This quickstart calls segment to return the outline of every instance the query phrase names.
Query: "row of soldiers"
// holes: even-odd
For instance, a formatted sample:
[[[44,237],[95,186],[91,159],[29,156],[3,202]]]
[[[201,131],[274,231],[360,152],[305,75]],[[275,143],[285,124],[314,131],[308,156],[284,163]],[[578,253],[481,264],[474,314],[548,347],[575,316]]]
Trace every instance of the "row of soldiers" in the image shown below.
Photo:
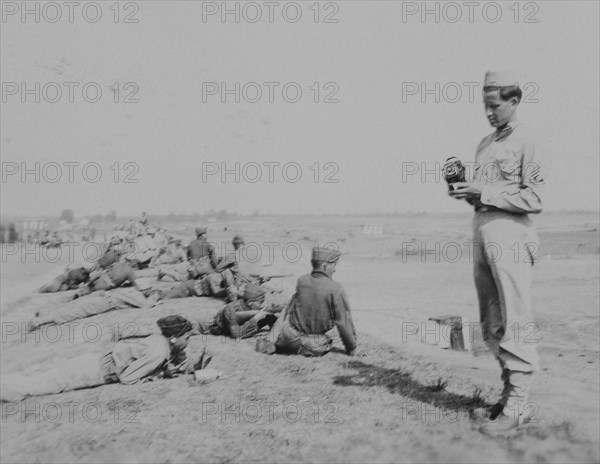
[[[27,331],[35,331],[48,324],[61,324],[110,311],[132,308],[152,308],[173,298],[208,296],[225,300],[226,304],[208,314],[200,308],[179,311],[156,322],[160,336],[150,327],[139,328],[134,344],[127,340],[118,340],[111,350],[99,359],[84,355],[62,363],[56,368],[33,377],[16,374],[3,374],[0,398],[4,401],[18,401],[28,396],[54,393],[115,382],[131,384],[158,377],[171,377],[205,368],[213,354],[205,351],[196,356],[187,356],[185,350],[190,336],[201,334],[217,335],[243,339],[263,334],[256,340],[256,351],[269,354],[277,352],[321,357],[332,349],[334,328],[338,331],[347,353],[353,356],[364,356],[363,352],[357,349],[356,335],[348,301],[342,287],[331,279],[341,253],[327,248],[313,248],[311,258],[312,272],[298,279],[295,293],[286,305],[266,304],[266,296],[271,290],[264,285],[271,277],[244,269],[241,251],[245,245],[243,237],[236,235],[233,239],[234,252],[218,258],[215,248],[207,239],[207,228],[195,228],[196,237],[184,251],[181,241],[174,239],[165,247],[151,246],[157,228],[148,226],[143,240],[148,246],[128,253],[120,239],[113,238],[101,258],[90,267],[83,266],[68,270],[40,289],[42,293],[72,290],[69,300],[58,305],[39,309],[27,323]],[[158,287],[160,280],[178,282],[168,289]],[[154,282],[148,275],[157,277]]]

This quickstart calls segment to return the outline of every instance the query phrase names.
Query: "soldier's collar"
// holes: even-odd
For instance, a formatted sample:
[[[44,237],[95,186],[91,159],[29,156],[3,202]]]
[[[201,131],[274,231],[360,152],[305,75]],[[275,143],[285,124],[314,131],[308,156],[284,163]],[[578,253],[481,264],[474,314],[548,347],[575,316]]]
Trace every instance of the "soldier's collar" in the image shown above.
[[[323,271],[317,270],[313,270],[311,273],[311,275],[315,276],[316,275],[321,275],[326,277],[329,278],[329,276]]]
[[[504,129],[510,128],[511,131],[515,129],[519,124],[520,126],[520,121],[518,120],[515,120],[508,122],[506,125],[501,128],[497,128],[496,131],[496,132],[500,132],[502,130],[506,130]]]

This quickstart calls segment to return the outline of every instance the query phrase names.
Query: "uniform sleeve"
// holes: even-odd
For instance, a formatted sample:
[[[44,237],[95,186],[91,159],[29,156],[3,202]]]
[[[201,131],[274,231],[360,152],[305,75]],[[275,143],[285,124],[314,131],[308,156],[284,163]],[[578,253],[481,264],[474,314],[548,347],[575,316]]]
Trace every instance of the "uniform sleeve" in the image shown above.
[[[272,327],[266,339],[276,343],[283,328],[284,324],[290,324],[287,320],[293,307],[294,307],[297,299],[297,293],[295,293],[290,300],[288,304],[281,313]]]
[[[209,245],[208,248],[208,253],[211,264],[214,270],[217,266],[218,265],[216,256],[215,249],[212,245]]]
[[[516,170],[513,182],[500,182],[488,184],[483,188],[481,196],[481,203],[491,205],[506,211],[514,213],[540,213],[542,209],[541,189],[544,184],[542,173],[542,163],[540,154],[537,152],[533,143],[528,141],[523,144],[523,155],[519,166],[515,166]]]
[[[130,364],[119,376],[119,381],[124,384],[128,385],[136,383],[145,377],[151,375],[158,369],[165,364],[167,360],[164,355],[156,350],[148,350],[144,355]]]
[[[348,301],[344,291],[340,290],[334,297],[334,310],[335,324],[341,339],[347,352],[348,353],[352,352],[357,346],[356,336],[352,318]]]
[[[129,267],[126,272],[127,272],[127,279],[131,285],[135,285],[136,281],[136,274],[135,270],[131,267]]]

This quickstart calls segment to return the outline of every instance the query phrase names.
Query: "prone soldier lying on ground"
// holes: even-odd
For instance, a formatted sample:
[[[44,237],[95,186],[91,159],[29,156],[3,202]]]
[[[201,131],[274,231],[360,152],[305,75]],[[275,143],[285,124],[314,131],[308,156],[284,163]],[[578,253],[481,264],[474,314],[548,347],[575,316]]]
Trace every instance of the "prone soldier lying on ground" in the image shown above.
[[[284,308],[280,305],[272,305],[268,307],[265,304],[265,294],[263,290],[254,286],[248,286],[243,299],[234,301],[219,309],[202,310],[179,310],[178,315],[186,317],[193,325],[192,335],[221,335],[239,339],[244,339],[254,336],[263,328],[267,326],[272,327],[277,319],[277,315]],[[145,330],[139,323],[136,327],[139,333],[151,334],[151,326]]]
[[[96,353],[83,354],[71,359],[63,360],[53,369],[36,375],[27,376],[19,373],[3,374],[1,379],[0,400],[6,402],[18,402],[27,397],[57,393],[118,382],[128,385],[160,378],[173,377],[205,368],[212,358],[212,354],[204,349],[198,356],[188,357],[185,352],[192,329],[191,323],[183,317],[173,315],[159,319],[156,323],[162,333],[134,340],[122,340],[115,344],[110,351],[101,356]]]
[[[134,307],[141,308],[151,308],[157,304],[158,297],[155,291],[145,282],[141,278],[137,288],[122,288],[110,291],[99,291],[89,295],[79,297],[71,301],[61,303],[52,307],[45,307],[37,310],[34,316],[27,324],[27,329],[31,331],[47,324],[59,324],[104,313],[109,311]]]
[[[125,259],[131,266],[137,269],[144,269],[148,267],[151,262],[158,254],[158,247],[154,240],[156,229],[150,226],[143,234],[139,236],[133,241],[134,247],[133,251],[126,256]]]
[[[231,302],[221,309],[211,318],[207,321],[199,322],[199,328],[202,334],[223,335],[238,339],[245,339],[253,336],[266,326],[273,326],[277,319],[277,313],[281,312],[282,308],[274,306],[267,308],[265,305],[265,292],[258,287],[251,285],[246,285],[243,298]]]
[[[182,241],[179,239],[170,241],[168,245],[159,249],[158,255],[150,262],[150,267],[155,267],[161,265],[170,265],[187,262],[187,256],[182,246]]]
[[[114,264],[121,261],[121,259],[126,253],[127,244],[122,244],[123,242],[121,238],[113,236],[110,241],[108,247],[101,257],[97,260],[96,267],[98,269],[107,269]]]
[[[127,283],[135,286],[136,280],[136,275],[134,269],[126,263],[118,262],[113,264],[107,269],[101,269],[94,271],[90,274],[90,280],[88,284],[77,292],[75,297],[84,296],[96,291],[108,290],[120,287]]]
[[[77,267],[72,269],[68,269],[62,274],[55,278],[52,283],[42,286],[39,290],[40,293],[52,293],[76,289],[82,284],[88,282],[90,277],[90,271],[83,267]]]

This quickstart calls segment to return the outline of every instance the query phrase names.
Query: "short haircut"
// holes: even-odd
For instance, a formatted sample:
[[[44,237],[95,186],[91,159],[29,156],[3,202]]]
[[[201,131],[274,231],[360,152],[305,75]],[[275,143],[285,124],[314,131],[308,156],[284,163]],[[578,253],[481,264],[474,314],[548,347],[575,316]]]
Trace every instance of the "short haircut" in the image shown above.
[[[314,260],[311,260],[311,264],[314,271],[315,270],[321,267],[322,264],[326,264],[322,261]]]
[[[504,101],[509,100],[514,97],[517,97],[519,104],[522,98],[522,91],[519,86],[514,85],[512,86],[501,86],[503,87],[495,86],[487,86],[483,88],[483,92],[486,93],[492,92],[499,91],[500,98]]]

